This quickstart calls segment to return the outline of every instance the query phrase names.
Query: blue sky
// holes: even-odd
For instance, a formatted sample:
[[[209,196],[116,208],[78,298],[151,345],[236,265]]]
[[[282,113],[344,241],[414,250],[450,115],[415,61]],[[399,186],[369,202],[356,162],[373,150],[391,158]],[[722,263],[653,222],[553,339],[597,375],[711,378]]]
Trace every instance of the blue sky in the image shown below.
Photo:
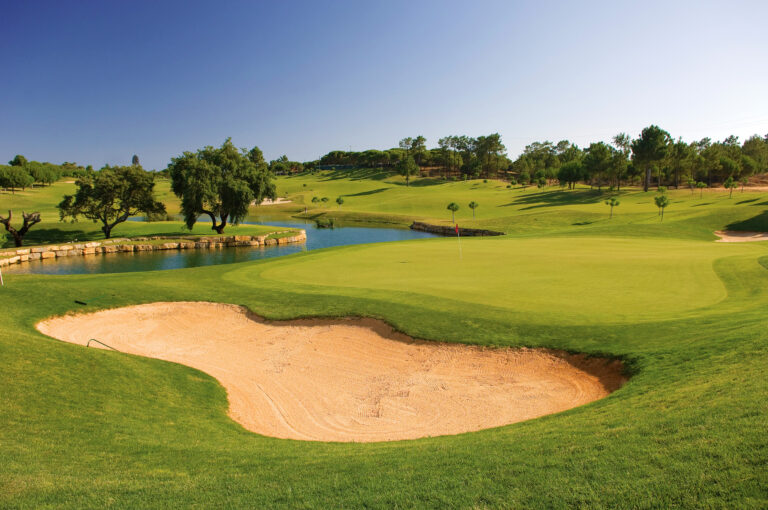
[[[768,133],[768,2],[649,1],[639,2],[517,2],[451,1],[259,2],[81,1],[25,2],[0,0],[3,21],[0,36],[0,162],[18,153],[39,161],[126,164],[135,152],[146,168],[164,169],[172,156],[232,137],[238,147],[260,146],[269,160],[286,153],[293,160],[312,160],[333,149],[393,148],[401,137],[423,134],[433,147],[439,137],[451,134],[481,135],[499,131],[512,158],[532,141],[569,139],[582,146],[624,131],[634,136],[652,122],[687,140]]]

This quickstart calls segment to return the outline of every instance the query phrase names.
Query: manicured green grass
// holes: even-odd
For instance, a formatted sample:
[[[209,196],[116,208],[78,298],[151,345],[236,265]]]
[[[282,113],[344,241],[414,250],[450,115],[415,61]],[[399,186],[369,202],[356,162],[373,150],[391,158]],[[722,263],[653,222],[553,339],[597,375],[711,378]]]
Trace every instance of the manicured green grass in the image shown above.
[[[544,323],[612,323],[688,317],[702,308],[713,306],[726,297],[725,288],[711,266],[715,259],[741,253],[755,253],[755,246],[743,244],[736,246],[697,241],[598,237],[504,238],[435,239],[428,242],[407,242],[357,247],[352,249],[325,252],[299,262],[287,263],[261,273],[263,278],[299,284],[309,282],[319,285],[348,289],[360,288],[418,293],[436,297],[450,296],[462,301],[507,309],[526,321]]]
[[[766,435],[768,384],[768,243],[714,244],[710,226],[764,215],[764,195],[748,194],[758,202],[697,207],[657,225],[637,212],[636,223],[613,221],[588,232],[566,222],[593,206],[607,216],[600,204],[565,203],[549,206],[548,226],[534,226],[503,238],[463,239],[461,260],[456,239],[437,239],[329,249],[265,261],[158,272],[70,276],[9,275],[0,293],[4,313],[0,338],[0,508],[164,507],[309,507],[690,508],[765,508],[768,504],[768,441]],[[36,333],[33,323],[50,315],[163,300],[204,300],[242,304],[269,318],[358,315],[383,318],[399,329],[420,338],[491,345],[543,346],[623,358],[632,374],[630,382],[607,398],[569,411],[510,426],[459,435],[390,443],[340,444],[281,440],[250,434],[226,416],[226,392],[209,376],[184,366],[58,342]],[[381,181],[350,181],[339,186],[377,186]],[[516,214],[536,214],[517,211],[498,220],[512,226]],[[424,218],[433,213],[425,198]]]
[[[461,208],[456,214],[456,221],[462,226],[491,228],[510,233],[563,233],[567,235],[584,232],[593,235],[622,228],[625,234],[663,236],[694,236],[700,239],[714,239],[711,231],[726,228],[741,230],[768,230],[768,192],[736,191],[731,199],[723,189],[704,190],[703,197],[686,189],[668,191],[672,202],[666,210],[663,223],[659,221],[658,210],[654,203],[655,191],[643,192],[635,188],[617,194],[582,186],[569,192],[553,185],[540,190],[534,187],[507,189],[506,182],[495,180],[476,180],[449,182],[432,179],[417,180],[407,188],[401,177],[365,170],[342,172],[329,171],[278,178],[278,193],[294,201],[292,205],[261,207],[260,211],[271,213],[281,210],[295,214],[303,212],[306,205],[309,216],[324,214],[341,218],[383,220],[408,224],[414,219],[444,224],[450,224],[452,214],[445,208],[449,202],[457,202]],[[614,217],[609,220],[609,208],[603,201],[615,194],[622,203],[614,209]],[[329,197],[327,205],[312,204],[311,198]],[[468,204],[472,201],[479,202],[474,221]],[[333,202],[338,195],[344,197],[344,203],[339,209]]]

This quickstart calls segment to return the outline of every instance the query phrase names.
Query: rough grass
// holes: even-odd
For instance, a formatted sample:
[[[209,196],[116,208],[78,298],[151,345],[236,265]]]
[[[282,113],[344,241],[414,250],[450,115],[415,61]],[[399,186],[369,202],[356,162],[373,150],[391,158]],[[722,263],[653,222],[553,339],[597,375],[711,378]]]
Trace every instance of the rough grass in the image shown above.
[[[765,508],[768,504],[768,442],[765,437],[768,340],[768,243],[726,245],[704,242],[712,225],[757,216],[765,207],[719,205],[700,217],[692,204],[688,214],[656,224],[610,222],[590,235],[573,226],[568,237],[544,238],[531,229],[506,238],[463,240],[464,258],[456,262],[455,238],[324,250],[258,262],[160,272],[70,276],[9,275],[0,293],[4,313],[0,338],[0,508],[20,508],[316,507],[683,508]],[[621,357],[633,375],[629,383],[608,398],[562,413],[514,425],[460,435],[390,443],[330,444],[272,439],[249,433],[226,417],[226,394],[216,381],[201,372],[175,364],[57,342],[35,332],[34,323],[46,316],[162,300],[205,300],[241,304],[269,318],[360,315],[382,318],[415,337],[490,345],[542,346]],[[565,231],[571,208],[580,216],[583,205],[565,203],[551,208],[551,224],[538,232]],[[382,178],[353,184],[382,187]]]

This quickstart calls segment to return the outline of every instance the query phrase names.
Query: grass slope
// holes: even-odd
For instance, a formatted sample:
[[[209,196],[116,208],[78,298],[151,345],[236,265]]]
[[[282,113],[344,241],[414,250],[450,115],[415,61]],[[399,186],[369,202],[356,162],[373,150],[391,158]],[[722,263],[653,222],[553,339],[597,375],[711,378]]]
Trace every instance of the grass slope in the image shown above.
[[[165,507],[416,507],[765,508],[768,504],[768,442],[765,437],[767,382],[768,243],[725,245],[701,241],[707,226],[755,216],[761,210],[748,204],[715,206],[703,216],[673,218],[643,231],[616,220],[590,235],[571,226],[569,236],[544,237],[525,232],[503,238],[463,240],[463,258],[457,262],[455,238],[330,249],[257,262],[161,272],[53,277],[11,274],[0,292],[4,312],[0,340],[0,508]],[[36,333],[33,323],[50,315],[159,300],[205,300],[242,304],[269,318],[355,315],[377,317],[416,337],[491,345],[543,346],[622,357],[634,375],[628,384],[608,398],[566,412],[518,424],[467,434],[401,442],[362,444],[305,443],[249,434],[226,416],[226,395],[214,379],[184,366],[58,342]],[[571,208],[582,204],[552,206],[552,217]],[[539,232],[568,230],[563,220]],[[348,186],[376,186],[380,181],[349,181]],[[678,241],[662,229],[683,234]]]
[[[263,207],[256,210],[266,213],[281,211],[302,214],[306,205],[308,216],[326,215],[350,219],[381,220],[408,225],[414,219],[444,224],[450,224],[452,214],[445,208],[449,202],[456,202],[461,208],[456,214],[456,220],[461,226],[491,228],[510,233],[563,234],[585,233],[592,235],[615,232],[619,226],[625,235],[694,237],[704,240],[715,239],[711,231],[726,228],[740,230],[768,230],[768,192],[736,191],[731,199],[726,189],[705,190],[701,199],[699,191],[670,190],[671,205],[666,210],[663,225],[659,222],[658,211],[654,203],[655,192],[644,193],[636,189],[625,190],[618,194],[581,187],[570,192],[555,186],[539,190],[534,187],[507,189],[507,182],[474,180],[453,182],[430,179],[415,180],[410,187],[406,187],[401,177],[364,170],[349,172],[329,171],[278,178],[278,193],[294,201],[292,205]],[[609,220],[609,208],[603,201],[617,194],[622,204],[614,209],[614,217]],[[311,202],[312,197],[329,197],[328,205],[320,206]],[[468,204],[472,201],[479,203],[474,221]],[[334,203],[337,196],[343,197],[344,203],[340,208]]]

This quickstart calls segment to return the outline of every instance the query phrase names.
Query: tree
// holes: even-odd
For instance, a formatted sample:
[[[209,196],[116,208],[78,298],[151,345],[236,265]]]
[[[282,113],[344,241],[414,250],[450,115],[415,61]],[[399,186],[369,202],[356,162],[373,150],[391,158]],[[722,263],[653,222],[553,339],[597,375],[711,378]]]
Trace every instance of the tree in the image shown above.
[[[700,188],[700,199],[703,198],[703,189],[707,187],[707,184],[703,182],[700,181],[696,183],[696,186],[699,190]]]
[[[590,178],[591,184],[596,180],[599,191],[602,185],[603,177],[611,168],[612,156],[610,148],[604,142],[592,143],[587,150],[582,162],[585,174]]]
[[[52,184],[58,177],[58,173],[48,164],[44,164],[34,161],[25,163],[24,170],[32,176],[34,182],[42,184]]]
[[[172,159],[168,167],[171,178],[171,189],[181,200],[181,210],[188,228],[192,228],[201,214],[209,215],[213,230],[221,235],[228,222],[238,224],[247,214],[251,203],[261,203],[265,198],[276,199],[276,192],[272,174],[264,161],[261,151],[256,147],[247,152],[236,148],[228,137],[219,149],[208,145],[195,153],[187,151],[180,156]]]
[[[15,194],[15,189],[20,187],[23,191],[27,187],[32,185],[35,179],[21,166],[6,166],[0,168],[0,186],[11,190],[12,194]]]
[[[397,168],[399,174],[405,176],[406,180],[406,186],[409,186],[410,178],[411,175],[415,175],[418,171],[418,167],[415,162],[413,157],[409,155],[398,163]]]
[[[416,162],[417,166],[421,164],[426,151],[426,138],[420,135],[412,139],[411,144],[410,150]]]
[[[734,180],[732,176],[729,176],[723,184],[726,189],[729,189],[729,198],[732,198],[733,189],[737,187],[738,187],[738,183]]]
[[[448,204],[447,209],[451,211],[452,213],[452,223],[455,223],[455,212],[459,210],[459,205],[453,202],[452,202]]]
[[[743,194],[744,190],[744,187],[748,184],[749,180],[747,177],[745,177],[740,180],[741,185],[741,191]]]
[[[313,195],[311,202],[316,204],[320,202],[320,199],[318,197],[314,196]]]
[[[322,197],[321,200],[322,203],[327,203],[329,200],[329,198],[327,197]]]
[[[652,170],[665,158],[671,138],[669,133],[654,125],[652,125],[643,129],[639,138],[633,141],[631,146],[633,162],[640,168],[645,169],[644,190],[647,192],[650,185]],[[660,173],[659,175],[659,187],[660,185]]]
[[[344,203],[344,199],[340,196],[336,198],[336,202],[340,208],[343,203]]]
[[[132,157],[132,163],[131,161],[132,166],[140,166],[139,158],[138,156],[134,154]]]
[[[613,218],[612,217],[614,207],[619,206],[620,202],[617,198],[613,197],[612,197],[604,202],[605,204],[610,206],[610,214],[609,219]]]
[[[403,150],[404,152],[406,157],[410,155],[410,152],[414,142],[413,138],[409,137],[408,137],[401,139],[398,144],[399,148]]]
[[[724,156],[720,158],[720,169],[723,174],[723,176],[727,175],[726,181],[728,177],[729,178],[733,179],[733,177],[739,175],[740,171],[739,165],[734,159]]]
[[[760,173],[768,170],[768,141],[757,135],[754,135],[746,140],[743,144],[742,149],[743,155],[751,158],[755,163],[755,169],[754,173]]]
[[[696,183],[695,179],[691,178],[688,178],[687,183],[691,191],[691,194],[693,194],[694,190],[695,186],[696,188]]]
[[[469,208],[472,209],[473,217],[473,221],[475,218],[475,209],[480,206],[479,205],[477,202],[473,201],[471,201],[468,205]]]
[[[628,134],[624,133],[619,133],[613,137],[612,141],[614,146],[628,156],[630,154],[632,146],[632,142],[631,138]]]
[[[22,227],[17,230],[11,225],[12,217],[12,211],[9,209],[7,218],[0,217],[0,221],[5,227],[6,231],[10,233],[14,239],[15,245],[17,247],[21,247],[23,243],[23,238],[32,226],[41,221],[40,214],[39,212],[27,213],[22,212],[23,222]]]
[[[573,189],[578,181],[582,179],[583,174],[583,170],[581,162],[577,160],[573,160],[563,164],[558,170],[557,177],[561,184],[567,185],[569,189]]]
[[[670,201],[666,194],[663,193],[656,196],[654,200],[656,205],[659,209],[659,213],[661,217],[660,221],[663,221],[664,209],[669,205]]]
[[[678,141],[671,144],[669,149],[668,160],[670,167],[674,174],[674,182],[675,188],[679,188],[681,175],[689,175],[693,165],[694,153],[693,147],[679,139]]]
[[[501,136],[498,132],[487,136],[481,136],[476,139],[475,148],[476,154],[480,167],[482,173],[487,177],[492,174],[496,174],[499,169],[499,164],[501,157],[506,149],[501,140]]]
[[[62,220],[69,218],[76,222],[78,216],[82,216],[93,221],[102,223],[102,231],[108,240],[111,236],[111,232],[116,225],[141,212],[149,216],[165,213],[165,205],[154,198],[154,175],[137,166],[119,166],[111,167],[107,165],[98,172],[79,178],[76,182],[77,190],[75,195],[66,195],[58,206]]]
[[[631,153],[632,141],[630,136],[625,133],[619,133],[613,137],[612,141],[614,146],[618,149],[618,153],[614,153],[614,156],[612,166],[617,175],[617,190],[621,190],[621,180],[629,165],[629,158]]]
[[[12,160],[8,162],[9,165],[14,166],[22,167],[27,163],[27,159],[22,155],[17,154]]]

